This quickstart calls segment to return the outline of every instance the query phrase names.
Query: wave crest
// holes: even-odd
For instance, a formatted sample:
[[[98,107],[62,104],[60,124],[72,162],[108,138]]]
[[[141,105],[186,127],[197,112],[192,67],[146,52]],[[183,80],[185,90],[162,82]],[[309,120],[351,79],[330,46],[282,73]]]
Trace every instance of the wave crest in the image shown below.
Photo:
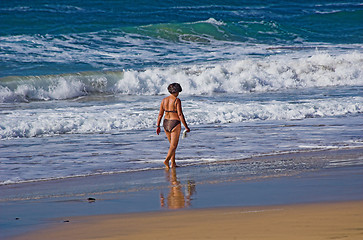
[[[86,72],[74,74],[16,77],[10,77],[0,78],[0,102],[11,102],[41,100],[55,100],[75,98],[81,96],[103,93],[108,94],[151,95],[167,94],[167,85],[173,82],[179,82],[187,94],[200,95],[218,93],[236,93],[255,92],[282,91],[287,89],[341,86],[363,86],[363,71],[361,67],[363,62],[363,54],[358,52],[335,55],[317,52],[314,55],[296,58],[292,55],[277,56],[261,59],[247,58],[243,60],[225,62],[213,64],[178,66],[163,68],[148,68],[142,71],[132,70],[105,72]]]
[[[94,105],[90,106],[74,107],[59,107],[55,109],[42,109],[41,111],[32,109],[20,110],[4,111],[5,116],[0,123],[0,139],[37,137],[42,136],[62,134],[118,133],[127,130],[149,129],[155,126],[156,116],[160,99],[159,97],[142,100],[142,109],[140,106],[141,101],[131,102],[124,102],[99,106]],[[219,124],[273,120],[296,120],[308,118],[343,116],[350,114],[359,114],[363,112],[363,97],[345,97],[337,99],[321,99],[286,102],[273,100],[261,102],[231,102],[227,101],[216,102],[185,100],[183,101],[184,111],[191,125]]]

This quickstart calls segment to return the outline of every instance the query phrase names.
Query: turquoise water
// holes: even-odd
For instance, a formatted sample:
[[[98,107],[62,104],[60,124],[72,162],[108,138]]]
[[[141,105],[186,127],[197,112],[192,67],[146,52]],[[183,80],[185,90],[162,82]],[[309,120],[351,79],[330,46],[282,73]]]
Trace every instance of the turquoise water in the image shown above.
[[[358,44],[359,51],[363,42],[363,6],[361,1],[269,1],[155,1],[75,1],[67,0],[54,2],[33,0],[31,1],[3,1],[0,5],[0,76],[23,75],[36,75],[70,73],[85,71],[140,69],[156,66],[236,59],[244,55],[259,54],[268,55],[272,52],[257,50],[240,50],[253,46],[259,49],[263,48],[281,46],[304,48],[326,45],[335,47],[340,44]]]

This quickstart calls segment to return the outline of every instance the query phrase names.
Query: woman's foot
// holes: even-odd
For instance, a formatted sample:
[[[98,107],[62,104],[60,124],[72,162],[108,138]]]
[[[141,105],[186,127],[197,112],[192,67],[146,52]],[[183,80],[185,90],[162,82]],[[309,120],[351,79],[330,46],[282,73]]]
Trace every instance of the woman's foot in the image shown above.
[[[176,163],[175,158],[175,157],[171,159],[171,168],[175,168],[179,167]]]
[[[169,164],[169,160],[166,160],[165,159],[164,164],[166,167],[166,169],[170,169]]]

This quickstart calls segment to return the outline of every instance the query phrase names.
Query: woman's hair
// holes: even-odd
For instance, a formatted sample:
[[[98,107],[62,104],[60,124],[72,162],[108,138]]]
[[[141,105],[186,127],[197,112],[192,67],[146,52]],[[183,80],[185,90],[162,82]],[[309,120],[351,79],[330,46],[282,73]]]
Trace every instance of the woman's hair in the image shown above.
[[[168,86],[168,90],[171,94],[173,93],[182,92],[182,88],[179,83],[173,83]]]

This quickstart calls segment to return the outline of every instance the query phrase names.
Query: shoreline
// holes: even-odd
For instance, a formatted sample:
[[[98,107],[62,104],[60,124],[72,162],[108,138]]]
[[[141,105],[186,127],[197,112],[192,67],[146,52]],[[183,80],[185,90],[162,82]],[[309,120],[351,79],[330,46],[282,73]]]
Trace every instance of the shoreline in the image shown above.
[[[363,230],[361,223],[363,216],[363,201],[349,202],[289,205],[249,207],[229,207],[206,209],[126,214],[68,218],[69,220],[53,224],[46,229],[39,230],[23,236],[13,238],[13,240],[70,239],[116,239],[158,239],[162,240],[175,239],[302,239],[338,239],[342,238],[359,239],[363,238]]]
[[[94,218],[101,215],[128,214],[156,214],[170,211],[166,209],[180,209],[176,212],[202,211],[203,209],[236,208],[249,208],[259,206],[266,208],[270,206],[284,206],[306,204],[318,204],[325,205],[340,202],[363,201],[363,195],[363,168],[362,159],[363,147],[354,149],[326,150],[318,152],[303,153],[299,152],[277,155],[262,156],[245,160],[229,162],[223,162],[181,167],[171,171],[159,170],[107,175],[32,183],[7,185],[0,186],[0,209],[1,213],[0,222],[0,238],[5,239],[11,239],[17,235],[27,236],[35,230],[61,224],[66,220],[76,218],[80,216]],[[254,165],[260,163],[271,164],[277,161],[286,164],[292,162],[299,162],[297,170],[293,164],[292,169],[284,171],[275,171],[245,175],[240,172],[246,168],[246,163]],[[344,165],[348,162],[354,165]]]
[[[340,155],[345,154],[345,152],[351,152],[358,151],[363,153],[363,146],[349,146],[351,147],[334,148],[314,149],[285,151],[281,152],[274,152],[268,153],[258,154],[243,158],[238,159],[224,160],[217,160],[209,162],[204,162],[180,165],[179,167],[185,168],[188,167],[195,167],[208,165],[221,164],[230,164],[239,163],[244,161],[255,160],[262,160],[275,159],[280,157],[285,158],[289,156],[295,157],[300,155],[304,157],[309,156],[315,157],[317,155],[326,155],[333,156],[334,153],[338,153]],[[128,174],[139,173],[151,171],[156,171],[165,170],[161,163],[159,168],[137,169],[133,170],[101,173],[88,174],[84,175],[69,176],[65,177],[58,177],[46,179],[41,179],[25,180],[18,182],[12,182],[0,184],[0,188],[3,187],[9,187],[29,184],[30,185],[34,184],[38,184],[58,182],[77,181],[78,179],[89,178],[107,177],[108,176]]]

